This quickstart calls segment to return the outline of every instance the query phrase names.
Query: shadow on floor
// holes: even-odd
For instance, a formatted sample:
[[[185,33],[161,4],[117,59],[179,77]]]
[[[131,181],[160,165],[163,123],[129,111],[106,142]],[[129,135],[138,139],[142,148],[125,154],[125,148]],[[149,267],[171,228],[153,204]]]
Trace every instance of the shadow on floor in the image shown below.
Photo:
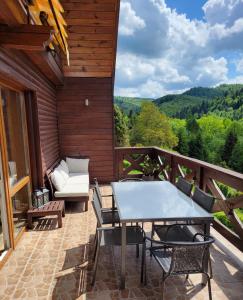
[[[55,217],[45,217],[43,218],[34,218],[33,221],[33,226],[34,226],[32,230],[37,231],[46,231],[58,229],[57,218]]]
[[[67,249],[65,255],[65,259],[63,264],[60,269],[56,275],[56,284],[53,291],[52,299],[68,299],[72,300],[77,299],[82,295],[86,293],[90,288],[90,279],[92,268],[92,254],[93,254],[91,245],[92,245],[94,237],[92,234],[88,243],[79,246],[71,249]]]

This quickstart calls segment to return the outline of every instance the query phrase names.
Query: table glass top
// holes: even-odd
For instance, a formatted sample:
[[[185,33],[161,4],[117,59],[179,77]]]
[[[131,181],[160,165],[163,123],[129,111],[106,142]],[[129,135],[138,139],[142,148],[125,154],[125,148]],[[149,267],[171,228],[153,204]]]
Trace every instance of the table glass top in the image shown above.
[[[197,220],[195,219],[213,220],[213,216],[202,208],[189,197],[177,189],[174,185],[167,181],[156,181],[152,182],[112,182],[112,187],[115,200],[121,221],[134,221],[141,220],[148,221],[159,220],[163,221],[176,220]]]

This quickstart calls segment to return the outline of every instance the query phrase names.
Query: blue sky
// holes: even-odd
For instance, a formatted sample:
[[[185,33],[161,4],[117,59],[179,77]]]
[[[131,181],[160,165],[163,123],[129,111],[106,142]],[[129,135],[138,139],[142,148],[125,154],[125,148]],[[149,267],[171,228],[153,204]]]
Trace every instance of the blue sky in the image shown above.
[[[176,9],[177,13],[182,14],[186,14],[187,17],[191,19],[203,19],[204,15],[203,8],[202,10],[203,5],[208,1],[206,0],[165,0],[166,5],[172,9]]]
[[[243,83],[243,0],[121,0],[118,42],[118,49],[116,69],[115,95],[157,98],[169,93],[179,93],[194,86],[214,86],[224,83]]]

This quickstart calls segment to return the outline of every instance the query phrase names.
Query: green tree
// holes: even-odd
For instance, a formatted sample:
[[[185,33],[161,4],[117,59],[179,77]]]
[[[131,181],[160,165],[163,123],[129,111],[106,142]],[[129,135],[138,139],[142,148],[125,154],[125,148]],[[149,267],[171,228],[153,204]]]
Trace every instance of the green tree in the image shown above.
[[[120,108],[116,105],[114,105],[114,113],[115,131],[115,145],[118,146],[128,146],[129,144],[129,135],[128,131],[127,118]]]
[[[186,127],[188,131],[189,140],[188,145],[189,149],[188,153],[190,157],[196,158],[202,160],[206,160],[206,151],[202,134],[201,130],[197,121],[194,117],[191,117],[187,119],[186,123]]]
[[[196,119],[195,118],[195,117],[190,116],[186,121],[186,127],[188,131],[192,134],[198,134],[198,133],[200,129],[199,125]]]
[[[243,139],[240,139],[235,145],[233,149],[231,157],[229,161],[229,165],[232,169],[241,173],[243,173]]]
[[[221,154],[225,141],[227,128],[226,125],[227,123],[224,118],[219,117],[215,115],[208,115],[200,118],[198,121],[199,126],[201,130],[202,135],[203,143],[207,149],[207,161],[211,163],[218,164],[221,162]]]
[[[229,165],[229,161],[232,155],[233,150],[235,145],[236,145],[238,139],[236,131],[233,129],[231,129],[228,134],[226,138],[226,139],[222,154],[222,160],[226,162],[227,165]]]
[[[185,128],[181,127],[178,131],[177,135],[178,139],[178,144],[175,148],[175,150],[179,152],[180,154],[184,155],[188,155],[189,151],[189,146],[188,141],[189,143],[188,136],[187,132]]]
[[[195,158],[199,159],[200,160],[206,160],[206,151],[203,142],[203,140],[201,132],[200,131],[196,134],[193,134],[190,139],[189,144],[189,156]]]
[[[131,131],[131,144],[134,145],[140,144],[144,146],[157,146],[165,148],[172,148],[176,146],[178,141],[177,137],[173,132],[168,118],[163,114],[159,110],[153,103],[149,102],[144,102],[142,105],[140,114],[136,118],[134,125]]]

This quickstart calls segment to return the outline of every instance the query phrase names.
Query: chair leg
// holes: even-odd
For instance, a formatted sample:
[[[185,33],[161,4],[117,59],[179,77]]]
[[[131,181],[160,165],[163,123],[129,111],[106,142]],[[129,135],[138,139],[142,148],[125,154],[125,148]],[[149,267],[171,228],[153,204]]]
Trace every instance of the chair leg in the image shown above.
[[[136,244],[136,258],[139,258],[139,244]]]
[[[144,248],[145,246],[144,251],[144,285],[147,285],[147,270],[146,255],[146,243],[145,241],[145,245]]]
[[[154,222],[152,222],[151,236],[151,239],[153,239],[154,233]],[[150,257],[152,257],[152,254],[150,250]],[[152,249],[152,240],[150,245],[151,247]]]
[[[92,261],[94,261],[96,256],[97,246],[97,232],[96,232],[94,240],[94,249]]]
[[[162,278],[162,296],[161,300],[164,300],[164,292],[165,282],[164,273],[163,271]]]
[[[211,285],[211,280],[209,276],[208,277],[208,286],[209,300],[212,300],[212,296]]]
[[[95,282],[97,269],[98,264],[98,260],[100,248],[100,239],[98,239],[97,244],[97,246],[95,260],[93,274],[92,282],[91,285],[93,286]]]
[[[209,272],[210,276],[209,274],[211,280],[213,278],[212,265],[211,256],[209,251]]]
[[[144,243],[142,246],[142,253],[141,268],[141,273],[140,282],[143,283],[144,279],[144,267],[145,253],[146,249],[145,242]]]

